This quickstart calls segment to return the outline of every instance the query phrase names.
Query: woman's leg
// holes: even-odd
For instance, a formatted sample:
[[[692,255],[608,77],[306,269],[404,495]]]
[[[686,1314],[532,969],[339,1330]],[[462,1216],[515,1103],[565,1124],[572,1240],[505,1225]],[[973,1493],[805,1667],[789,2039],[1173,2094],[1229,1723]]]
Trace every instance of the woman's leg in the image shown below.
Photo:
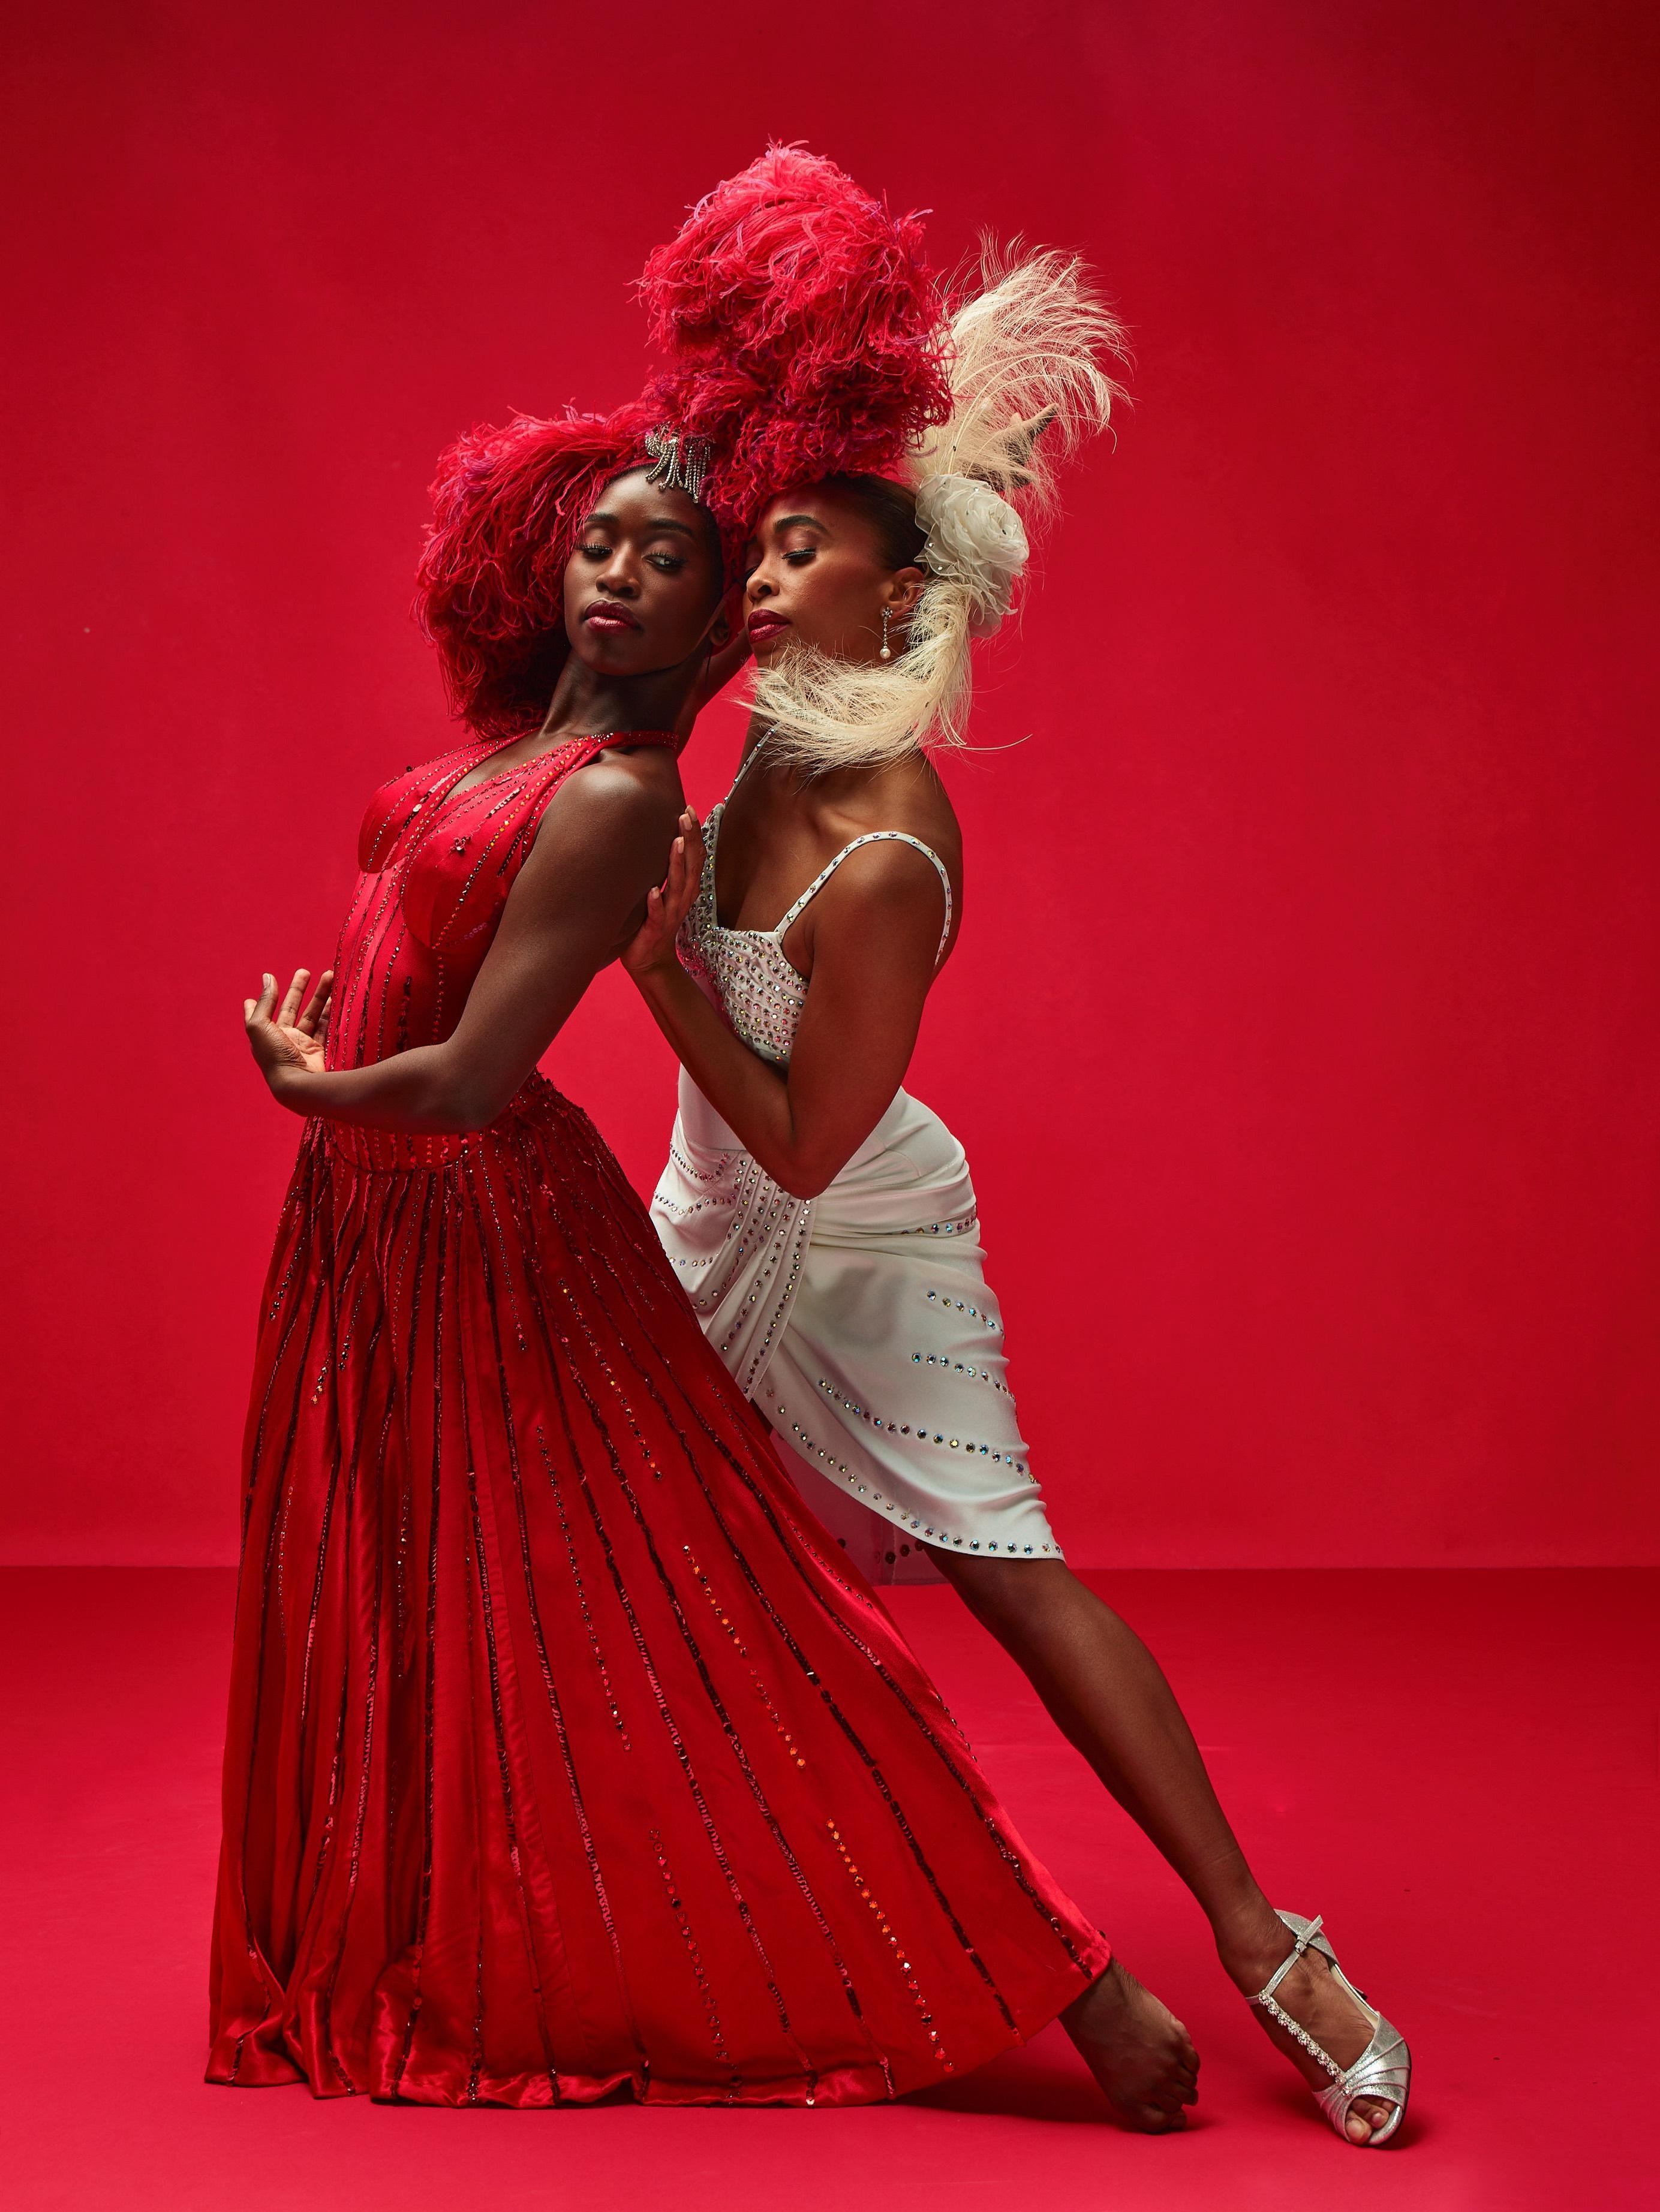
[[[1257,1883],[1221,1808],[1190,1729],[1161,1669],[1135,1633],[1059,1561],[998,1560],[934,1550],[933,1555],[976,1615],[1023,1668],[1057,1723],[1191,1890],[1209,1920],[1225,1970],[1248,1996],[1263,1986],[1291,1947],[1291,1938]],[[1275,1997],[1341,2065],[1352,2064],[1370,2040],[1370,2026],[1329,1978],[1319,1954],[1310,1953],[1286,1976]],[[1257,2016],[1313,2087],[1325,2087],[1329,2077],[1312,2058],[1259,2008]],[[1369,2099],[1357,2103],[1349,2122],[1350,2136],[1360,2142],[1390,2114],[1388,2103]]]

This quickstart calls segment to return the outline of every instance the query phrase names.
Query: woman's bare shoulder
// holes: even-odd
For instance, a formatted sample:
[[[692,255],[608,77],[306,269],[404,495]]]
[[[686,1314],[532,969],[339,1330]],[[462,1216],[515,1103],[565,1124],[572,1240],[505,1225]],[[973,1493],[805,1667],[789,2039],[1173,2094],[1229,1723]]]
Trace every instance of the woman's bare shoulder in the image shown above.
[[[544,811],[532,856],[543,867],[568,863],[572,852],[580,850],[588,860],[620,860],[641,852],[666,857],[685,802],[677,763],[666,747],[609,748],[566,780]]]
[[[676,819],[686,804],[678,760],[671,748],[654,744],[636,746],[615,745],[597,755],[566,787],[579,792],[584,801],[613,817],[654,818],[666,811]]]
[[[950,863],[961,858],[961,833],[956,812],[941,777],[925,756],[916,755],[900,762],[864,771],[856,787],[848,791],[838,809],[851,836],[879,830],[901,830],[928,845]]]

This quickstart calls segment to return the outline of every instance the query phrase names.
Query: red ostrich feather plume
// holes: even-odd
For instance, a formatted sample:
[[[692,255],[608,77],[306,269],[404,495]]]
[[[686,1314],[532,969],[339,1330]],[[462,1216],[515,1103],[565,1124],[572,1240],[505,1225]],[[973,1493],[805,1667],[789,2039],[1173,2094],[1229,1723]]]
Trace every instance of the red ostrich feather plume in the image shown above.
[[[734,574],[750,524],[766,499],[789,486],[842,471],[891,472],[927,426],[947,420],[952,403],[944,362],[948,323],[939,284],[921,258],[921,226],[915,216],[896,219],[832,163],[795,147],[775,147],[698,204],[675,239],[650,257],[640,283],[654,336],[670,360],[641,398],[607,416],[516,416],[504,428],[477,428],[442,457],[433,489],[435,515],[418,568],[417,618],[436,648],[454,710],[485,738],[522,735],[540,726],[566,652],[562,580],[577,533],[602,484],[646,459],[646,433],[659,425],[707,444],[708,477],[702,498],[720,523],[729,574]]]
[[[563,573],[578,532],[604,483],[639,460],[654,410],[636,400],[605,416],[569,412],[551,422],[520,414],[503,428],[477,428],[443,454],[432,489],[434,517],[417,570],[417,619],[438,651],[445,683],[455,711],[485,738],[520,736],[539,727],[569,647],[563,624]]]
[[[952,401],[944,359],[948,314],[939,280],[923,259],[921,224],[915,216],[896,218],[832,162],[794,146],[776,146],[699,202],[674,240],[650,256],[640,283],[654,340],[671,358],[648,392],[672,427],[710,443],[709,501],[729,528],[745,528],[767,498],[789,486],[841,471],[889,473],[927,426],[948,420]]]

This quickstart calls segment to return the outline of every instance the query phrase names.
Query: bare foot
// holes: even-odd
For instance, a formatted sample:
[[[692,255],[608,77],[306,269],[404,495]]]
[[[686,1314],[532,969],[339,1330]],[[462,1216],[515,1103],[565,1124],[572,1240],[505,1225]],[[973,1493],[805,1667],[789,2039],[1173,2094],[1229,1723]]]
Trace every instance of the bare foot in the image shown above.
[[[1199,2057],[1183,2024],[1115,1959],[1096,1982],[1061,2015],[1062,2022],[1121,2120],[1128,2128],[1151,2133],[1177,2131],[1187,2124],[1184,2107],[1196,2101]]]
[[[1310,1948],[1288,1972],[1274,1992],[1275,2001],[1344,2069],[1353,2064],[1365,2050],[1373,2034],[1370,2021],[1331,1977],[1323,1956]],[[1265,1985],[1290,1948],[1290,1930],[1284,1931],[1260,1953],[1225,1958],[1223,1962],[1241,1990],[1249,1996]],[[1322,2091],[1332,2085],[1328,2070],[1262,2007],[1251,2008],[1270,2038],[1296,2067],[1310,2088]],[[1367,2096],[1356,2100],[1347,2117],[1345,2132],[1351,2142],[1362,2146],[1389,2121],[1396,2108],[1389,2100]]]

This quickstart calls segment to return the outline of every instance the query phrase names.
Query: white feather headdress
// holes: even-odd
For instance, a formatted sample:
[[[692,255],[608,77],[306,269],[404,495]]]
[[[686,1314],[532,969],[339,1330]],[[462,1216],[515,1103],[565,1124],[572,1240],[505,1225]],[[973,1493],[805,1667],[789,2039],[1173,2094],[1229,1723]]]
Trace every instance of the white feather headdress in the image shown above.
[[[1122,326],[1094,289],[1079,257],[1000,248],[983,243],[976,288],[951,324],[952,414],[910,457],[906,471],[927,542],[921,560],[930,572],[897,656],[875,666],[836,660],[797,644],[755,675],[755,708],[774,726],[773,749],[809,774],[897,759],[916,748],[962,745],[972,678],[971,641],[1000,627],[1027,560],[1029,532],[1056,512],[1058,469],[1086,438],[1107,428],[1113,404],[1125,396],[1109,368],[1128,359]]]

